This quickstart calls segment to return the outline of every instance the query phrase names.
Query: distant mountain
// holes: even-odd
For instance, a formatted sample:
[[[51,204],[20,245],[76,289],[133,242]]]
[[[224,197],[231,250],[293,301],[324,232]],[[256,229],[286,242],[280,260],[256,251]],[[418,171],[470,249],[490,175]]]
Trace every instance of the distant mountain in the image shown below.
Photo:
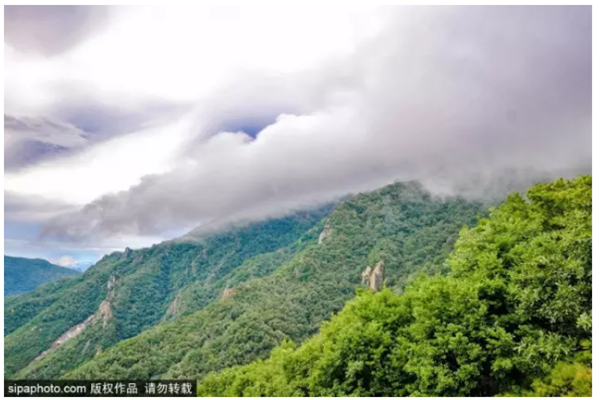
[[[107,255],[77,278],[45,285],[32,292],[7,298],[5,302],[5,343],[8,349],[5,355],[5,373],[11,375],[20,370],[21,375],[36,376],[60,376],[124,339],[129,338],[157,325],[194,312],[220,299],[222,292],[240,282],[268,274],[290,259],[294,252],[315,241],[322,226],[316,226],[334,208],[330,205],[316,210],[299,212],[280,218],[256,222],[197,237],[190,236],[161,243],[145,249],[128,249]]]
[[[436,198],[415,183],[398,183],[370,193],[353,196],[331,207],[214,231],[193,234],[147,248],[108,255],[77,279],[49,285],[5,302],[5,375],[20,379],[85,378],[90,376],[119,378],[180,377],[199,378],[209,372],[263,358],[287,337],[299,342],[316,333],[321,323],[343,307],[363,281],[375,286],[385,285],[399,292],[418,274],[444,272],[443,263],[462,225],[472,226],[485,211],[480,203],[454,198]]]
[[[5,284],[4,293],[5,296],[17,294],[30,291],[43,284],[67,277],[79,276],[80,272],[49,263],[48,261],[41,259],[33,259],[4,256],[4,280]]]
[[[285,253],[292,256],[276,263],[254,260],[262,276],[255,274],[253,279],[235,279],[248,276],[247,264],[233,271],[218,293],[217,299],[187,316],[180,314],[174,321],[158,325],[130,339],[95,354],[91,360],[75,368],[75,363],[67,363],[66,352],[73,353],[72,360],[81,361],[81,350],[94,334],[93,329],[81,335],[79,349],[66,344],[15,373],[5,367],[5,374],[13,373],[15,379],[155,379],[200,379],[208,373],[268,357],[273,349],[287,339],[299,344],[317,333],[322,322],[341,310],[346,302],[353,298],[357,287],[364,285],[376,290],[385,286],[401,294],[407,284],[421,274],[445,273],[444,263],[460,230],[464,225],[473,226],[485,211],[481,204],[460,199],[434,197],[415,182],[393,184],[372,192],[356,195],[338,204],[333,212],[313,228],[309,241]],[[5,362],[12,362],[25,344],[23,336],[39,323],[31,321],[5,339]],[[203,282],[194,282],[172,302],[171,310],[187,309],[201,298]],[[275,254],[262,254],[270,261]],[[116,277],[116,286],[123,285]],[[264,264],[276,267],[263,268]]]

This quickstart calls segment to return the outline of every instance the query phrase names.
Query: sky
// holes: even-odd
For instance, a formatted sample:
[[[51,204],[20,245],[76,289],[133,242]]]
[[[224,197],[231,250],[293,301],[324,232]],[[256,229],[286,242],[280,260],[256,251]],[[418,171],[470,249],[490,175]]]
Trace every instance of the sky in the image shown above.
[[[374,189],[397,180],[419,180],[435,193],[481,197],[495,191],[510,190],[511,182],[574,176],[591,170],[592,43],[590,6],[514,7],[323,7],[315,8],[36,6],[5,6],[4,73],[5,92],[4,141],[5,254],[44,258],[65,266],[94,261],[111,251],[142,247],[181,235],[198,226],[213,226],[278,216],[294,210],[312,207],[347,194]]]

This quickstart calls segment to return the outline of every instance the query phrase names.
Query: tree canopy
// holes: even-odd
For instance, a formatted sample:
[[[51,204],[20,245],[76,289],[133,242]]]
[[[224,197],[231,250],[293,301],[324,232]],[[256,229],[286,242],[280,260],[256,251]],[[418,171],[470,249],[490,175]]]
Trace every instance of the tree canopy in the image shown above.
[[[463,229],[446,264],[450,272],[447,276],[421,277],[415,280],[400,295],[387,289],[375,294],[362,290],[329,322],[323,323],[320,332],[299,347],[289,340],[276,348],[268,359],[210,374],[199,383],[198,394],[209,396],[392,396],[591,395],[591,337],[592,281],[591,242],[592,180],[588,175],[571,181],[561,179],[551,184],[539,184],[529,190],[526,197],[514,194],[471,229]]]

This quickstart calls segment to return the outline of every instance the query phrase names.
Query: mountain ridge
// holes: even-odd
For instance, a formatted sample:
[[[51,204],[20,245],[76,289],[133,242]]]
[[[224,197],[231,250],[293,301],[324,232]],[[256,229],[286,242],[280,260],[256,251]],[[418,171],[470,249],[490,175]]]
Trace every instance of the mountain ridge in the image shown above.
[[[275,220],[262,221],[236,228],[224,234],[205,237],[194,243],[169,241],[144,249],[115,252],[105,256],[91,268],[69,284],[49,286],[5,302],[5,373],[9,375],[24,368],[32,368],[38,364],[45,365],[44,359],[62,358],[54,366],[77,364],[115,344],[169,318],[166,314],[178,291],[197,281],[196,290],[182,300],[187,301],[178,308],[181,313],[192,312],[218,298],[218,286],[211,285],[211,280],[218,281],[244,262],[259,254],[290,246],[330,211],[328,207],[296,214]],[[70,329],[98,313],[106,301],[112,316],[107,323],[97,324],[88,323],[81,332],[42,357],[37,358]]]
[[[331,215],[313,230],[312,241],[289,260],[262,278],[248,280],[237,285],[232,295],[221,296],[220,300],[194,313],[155,327],[116,345],[62,376],[66,379],[108,378],[133,379],[199,377],[211,371],[268,356],[270,350],[287,337],[300,341],[317,331],[321,322],[343,307],[344,303],[353,296],[355,288],[360,285],[360,274],[367,265],[373,265],[382,258],[389,263],[387,284],[401,291],[404,285],[414,274],[440,272],[443,268],[442,263],[461,227],[475,223],[477,215],[486,213],[481,204],[454,198],[433,197],[415,182],[393,184],[379,190],[357,195],[339,204]],[[319,245],[318,237],[325,227],[326,221],[330,223],[333,234]],[[19,377],[47,377],[38,371],[26,370]],[[422,251],[412,251],[421,245]],[[399,248],[392,238],[399,240]]]
[[[301,344],[285,341],[266,359],[212,373],[200,382],[197,395],[215,397],[234,396],[320,397],[331,396],[536,396],[591,396],[592,376],[592,192],[591,177],[584,176],[570,181],[560,179],[553,183],[536,185],[528,190],[526,198],[514,193],[471,229],[463,229],[447,261],[450,272],[445,276],[424,276],[410,284],[400,296],[387,288],[377,293],[363,290],[329,321],[323,323],[319,333]]]
[[[4,255],[4,296],[15,295],[31,291],[39,286],[59,279],[76,276],[81,273],[68,268],[53,264],[46,260],[38,258],[33,259],[21,257],[16,257]]]
[[[471,395],[569,393],[588,393],[591,367],[591,177],[584,176],[572,181],[563,180],[531,187],[526,199],[516,193],[489,212],[485,204],[456,197],[435,197],[416,182],[397,183],[351,197],[327,209],[298,213],[283,218],[256,222],[189,241],[172,240],[147,248],[111,253],[78,278],[54,282],[5,301],[5,375],[15,379],[198,379],[200,395],[283,395]],[[543,279],[557,282],[546,286]]]

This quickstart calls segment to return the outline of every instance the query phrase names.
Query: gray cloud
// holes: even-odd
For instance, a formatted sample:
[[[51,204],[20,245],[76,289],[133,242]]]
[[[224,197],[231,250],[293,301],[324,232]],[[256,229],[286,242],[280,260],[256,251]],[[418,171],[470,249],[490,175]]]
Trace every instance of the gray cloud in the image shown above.
[[[30,195],[26,196],[8,191],[4,191],[4,216],[6,221],[34,222],[46,220],[51,217],[61,214],[76,211],[77,208],[70,204],[63,202]]]
[[[187,103],[171,101],[145,95],[129,94],[120,94],[117,99],[109,94],[100,91],[92,85],[79,81],[66,81],[60,80],[46,85],[57,99],[43,112],[53,118],[72,125],[87,133],[91,141],[95,142],[141,129],[145,126],[167,122],[180,117],[191,109],[191,105]]]
[[[398,179],[418,179],[441,191],[473,193],[474,185],[488,191],[489,183],[506,177],[506,170],[519,181],[551,177],[589,169],[591,161],[591,7],[458,7],[402,9],[390,27],[346,59],[338,60],[306,74],[290,78],[265,78],[226,94],[234,106],[199,110],[199,127],[205,127],[224,110],[240,110],[252,115],[253,105],[243,106],[247,98],[259,109],[271,105],[276,112],[288,111],[265,129],[255,139],[243,134],[223,133],[213,136],[201,135],[184,153],[188,162],[166,174],[146,177],[130,190],[101,197],[76,212],[61,215],[46,225],[45,235],[72,238],[161,232],[172,227],[267,216],[319,203],[350,192],[371,189]],[[218,97],[214,104],[229,104]],[[503,182],[502,186],[510,189],[511,183]]]
[[[84,147],[87,142],[86,134],[72,125],[43,117],[15,116],[4,114],[4,160],[5,170],[12,171],[46,160],[68,154]]]
[[[40,162],[67,156],[109,139],[131,133],[147,127],[160,125],[181,117],[186,112],[190,110],[191,105],[138,97],[128,99],[128,105],[120,104],[112,104],[98,96],[88,88],[80,86],[75,87],[63,84],[57,91],[57,101],[42,116],[4,114],[5,144],[4,150],[6,171],[13,172]]]
[[[4,10],[4,40],[14,48],[20,51],[39,54],[45,56],[55,56],[66,52],[81,42],[105,28],[110,18],[110,8],[106,6],[79,6],[73,5],[53,6],[5,5]]]
[[[139,96],[121,97],[119,103],[106,99],[101,95],[85,85],[62,82],[54,86],[56,93],[60,93],[61,98],[46,111],[54,117],[60,120],[73,125],[87,133],[92,142],[98,142],[113,137],[133,132],[148,126],[169,122],[180,117],[191,108],[189,104],[179,103],[154,98]]]

